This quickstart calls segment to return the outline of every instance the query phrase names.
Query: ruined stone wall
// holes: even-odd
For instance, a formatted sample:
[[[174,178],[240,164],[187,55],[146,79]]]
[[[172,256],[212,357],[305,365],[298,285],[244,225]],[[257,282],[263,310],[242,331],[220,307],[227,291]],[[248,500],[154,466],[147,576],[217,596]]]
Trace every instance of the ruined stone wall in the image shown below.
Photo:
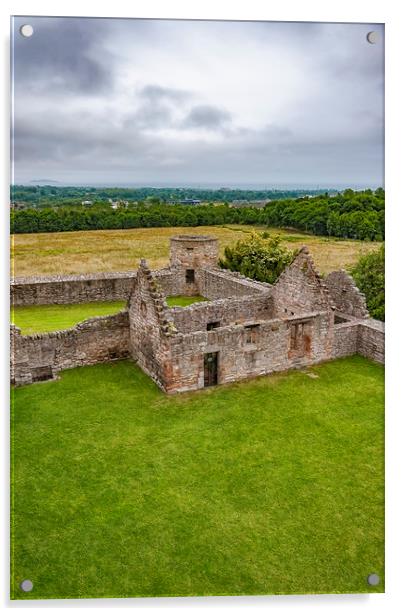
[[[136,279],[136,272],[111,272],[107,273],[81,275],[40,277],[28,278],[16,278],[11,284],[11,305],[18,306],[56,304],[69,304],[102,301],[112,301],[127,300],[131,291],[133,283]],[[168,270],[160,270],[156,276],[167,295],[176,294],[176,285],[172,273]]]
[[[360,292],[351,276],[343,270],[331,272],[324,281],[330,295],[332,302],[335,306],[337,311],[358,318],[365,318],[369,316],[364,295]]]
[[[204,386],[204,353],[218,352],[218,383],[226,383],[296,367],[306,366],[330,359],[331,355],[331,345],[326,344],[330,333],[330,323],[325,313],[315,314],[285,320],[275,319],[261,323],[253,336],[249,337],[249,331],[244,325],[234,325],[209,331],[175,335],[170,340],[171,353],[169,379],[166,389],[169,393],[198,389]],[[310,344],[303,355],[295,353],[291,350],[291,326],[301,322],[307,323]]]
[[[17,385],[32,383],[36,380],[47,380],[63,369],[95,364],[129,356],[129,334],[128,311],[122,311],[114,315],[89,319],[69,329],[65,330],[26,336],[21,335],[19,327],[11,326],[11,381]]]
[[[331,299],[325,285],[315,269],[311,258],[306,247],[303,247],[290,265],[286,268],[272,288],[272,296],[274,300],[276,316],[295,316],[310,311],[314,311],[331,310]]]
[[[263,294],[233,299],[228,299],[216,300],[212,302],[201,302],[193,304],[187,307],[177,307],[169,309],[170,314],[178,331],[182,333],[187,333],[206,330],[208,324],[213,323],[220,323],[219,327],[247,322],[253,323],[270,319],[273,315],[273,303],[268,291]]]
[[[199,294],[211,300],[218,299],[256,295],[265,292],[272,287],[270,285],[252,280],[238,273],[227,271],[229,270],[202,268],[197,274]]]
[[[383,322],[373,319],[369,319],[360,323],[358,331],[358,353],[370,359],[378,362],[384,364],[385,360],[385,330]]]
[[[356,320],[340,324],[334,326],[334,341],[332,358],[335,359],[355,354],[359,354],[370,359],[378,362],[384,364],[385,358],[385,332],[384,323],[370,318],[363,320]]]
[[[335,359],[356,354],[358,347],[358,337],[359,325],[357,321],[349,321],[351,322],[342,323],[334,326],[334,338],[332,358]]]
[[[168,337],[172,332],[173,328],[163,294],[159,289],[157,282],[147,266],[146,261],[142,260],[128,305],[130,338],[129,346],[131,355],[142,369],[148,375],[164,390],[168,376],[165,371],[168,369],[167,360],[169,354]]]

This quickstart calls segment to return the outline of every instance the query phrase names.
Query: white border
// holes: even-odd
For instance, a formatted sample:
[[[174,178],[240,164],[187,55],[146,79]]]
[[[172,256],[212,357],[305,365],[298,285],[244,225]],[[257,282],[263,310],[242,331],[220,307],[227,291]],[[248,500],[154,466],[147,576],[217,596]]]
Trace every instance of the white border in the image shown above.
[[[204,611],[213,612],[243,612],[287,614],[296,610],[297,614],[321,613],[364,614],[390,614],[398,611],[400,603],[400,576],[401,533],[400,480],[401,398],[398,385],[401,366],[399,350],[401,346],[398,321],[400,317],[398,297],[400,284],[399,276],[401,219],[400,150],[401,139],[399,118],[401,107],[399,84],[401,21],[397,3],[366,0],[336,0],[330,3],[319,0],[283,0],[274,3],[267,0],[248,0],[244,2],[217,0],[204,0],[191,3],[187,0],[149,0],[145,2],[114,0],[110,2],[90,2],[86,0],[57,0],[14,1],[2,0],[1,43],[5,51],[0,80],[4,90],[2,119],[3,127],[2,134],[8,136],[9,108],[8,78],[9,15],[53,15],[166,18],[268,20],[289,21],[321,21],[386,23],[386,140],[387,264],[386,281],[387,309],[386,336],[386,593],[369,595],[272,596],[265,597],[92,600],[33,601],[9,601],[9,564],[8,549],[1,549],[0,596],[4,608],[19,611],[23,609],[85,609],[93,613],[99,608],[114,610],[119,607],[135,609],[136,613],[150,613],[162,609],[167,613]],[[3,207],[1,211],[2,233],[0,268],[2,297],[7,298],[8,280],[8,236],[9,144],[7,138],[1,152],[2,161]],[[1,406],[3,444],[1,456],[3,493],[0,506],[1,520],[0,545],[9,547],[8,532],[9,517],[8,510],[9,436],[7,404]],[[2,323],[0,343],[4,368],[1,372],[3,399],[7,401],[8,383],[8,306],[5,300],[2,304]]]

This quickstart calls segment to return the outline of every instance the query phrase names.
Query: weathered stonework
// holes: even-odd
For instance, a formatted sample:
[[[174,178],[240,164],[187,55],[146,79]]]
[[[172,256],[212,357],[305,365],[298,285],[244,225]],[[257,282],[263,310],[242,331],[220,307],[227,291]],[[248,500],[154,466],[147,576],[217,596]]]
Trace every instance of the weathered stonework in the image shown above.
[[[357,318],[368,318],[369,316],[364,295],[360,292],[351,276],[343,270],[332,272],[325,278],[325,284],[329,292],[336,310],[341,313],[351,315]]]
[[[123,358],[129,356],[129,324],[127,311],[122,311],[114,315],[89,319],[69,329],[32,335],[21,335],[19,327],[11,326],[11,381],[18,385],[31,383],[35,381],[54,378],[60,370],[80,366],[95,364]]]
[[[90,319],[68,330],[23,337],[17,327],[12,326],[12,381],[18,385],[54,377],[59,370],[130,356],[165,392],[172,393],[193,390],[219,383],[227,383],[270,373],[309,365],[358,353],[376,361],[384,362],[384,324],[369,318],[363,297],[349,276],[343,272],[334,272],[324,281],[316,271],[307,249],[303,248],[274,285],[260,283],[218,268],[218,240],[204,236],[180,236],[172,239],[170,267],[152,273],[143,259],[137,272],[15,281],[14,286],[14,305],[80,302],[128,298],[127,310],[113,316]],[[209,300],[184,307],[167,308],[166,295],[199,295]]]

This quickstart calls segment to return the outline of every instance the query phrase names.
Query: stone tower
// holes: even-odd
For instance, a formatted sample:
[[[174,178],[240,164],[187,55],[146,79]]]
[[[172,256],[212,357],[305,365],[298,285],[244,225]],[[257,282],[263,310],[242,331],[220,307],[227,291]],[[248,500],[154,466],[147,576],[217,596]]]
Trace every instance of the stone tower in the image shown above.
[[[201,268],[216,268],[218,264],[218,243],[217,238],[210,236],[179,235],[171,238],[170,247],[170,266],[175,273],[177,294],[191,296],[201,294],[203,286],[202,281],[203,272]]]
[[[200,267],[216,267],[218,262],[218,239],[211,236],[194,235],[179,235],[171,238],[170,245],[170,263],[172,267],[181,267],[187,269],[191,269],[195,270]]]

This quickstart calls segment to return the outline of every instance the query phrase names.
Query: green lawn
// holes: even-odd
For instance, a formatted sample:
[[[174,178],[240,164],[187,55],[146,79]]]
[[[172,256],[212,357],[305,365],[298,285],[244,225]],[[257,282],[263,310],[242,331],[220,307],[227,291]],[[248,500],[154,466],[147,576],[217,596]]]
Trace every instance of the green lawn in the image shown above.
[[[126,301],[111,301],[107,302],[94,302],[82,304],[40,305],[13,307],[11,316],[12,322],[21,329],[21,333],[26,335],[35,333],[67,329],[91,317],[108,315],[113,314],[123,309],[126,305]]]
[[[23,335],[66,329],[74,326],[78,323],[95,316],[103,316],[113,314],[123,309],[126,305],[126,301],[110,301],[108,302],[94,302],[82,304],[42,305],[37,305],[17,307],[12,307],[12,322],[20,328]],[[175,306],[187,306],[193,303],[203,301],[207,301],[207,299],[201,296],[171,296],[167,298],[167,303],[170,307]]]
[[[12,494],[13,512],[12,551],[12,597],[18,599],[77,597],[100,597],[383,592],[383,584],[370,588],[365,580],[371,572],[384,576],[384,459],[383,368],[363,358],[353,357],[290,373],[173,396],[164,395],[134,363],[125,361],[65,371],[59,380],[14,389],[12,409]],[[18,588],[22,579],[31,579],[35,588],[28,594]]]
[[[208,301],[206,297],[200,296],[185,296],[180,295],[176,296],[170,296],[166,298],[167,305],[171,307],[178,306],[185,307],[197,302]]]

